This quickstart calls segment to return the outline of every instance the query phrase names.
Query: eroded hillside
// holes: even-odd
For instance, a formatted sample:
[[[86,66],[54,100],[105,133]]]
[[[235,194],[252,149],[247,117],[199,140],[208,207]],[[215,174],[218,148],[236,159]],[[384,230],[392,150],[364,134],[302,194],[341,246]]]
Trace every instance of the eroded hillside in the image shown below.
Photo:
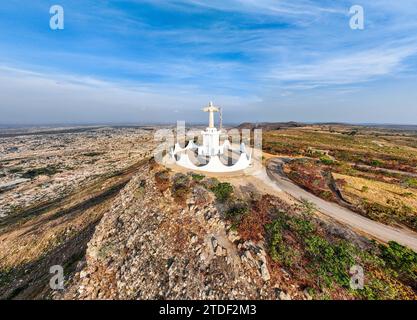
[[[150,162],[145,164],[121,192],[104,215],[88,245],[84,264],[79,266],[78,272],[66,282],[66,291],[56,294],[54,298],[75,299],[321,299],[326,298],[347,299],[364,298],[393,299],[416,299],[413,263],[404,269],[394,262],[397,253],[407,249],[402,247],[379,245],[331,221],[323,221],[315,216],[314,209],[307,203],[296,205],[288,203],[276,197],[259,193],[252,185],[237,189],[228,183],[199,175],[175,173]],[[350,289],[350,268],[354,265],[364,266],[366,276],[364,290]],[[412,252],[403,251],[415,258]]]
[[[163,171],[158,174],[159,168],[150,169],[148,164],[126,187],[103,218],[88,246],[86,258],[87,265],[77,276],[65,298],[87,299],[92,298],[121,299],[217,299],[274,298],[278,295],[285,296],[278,288],[270,285],[266,251],[262,242],[256,244],[249,241],[237,244],[240,240],[236,232],[231,229],[231,225],[222,218],[211,193],[190,178],[183,186],[190,194],[182,195],[180,189],[172,191],[171,174]],[[302,296],[302,292],[295,290],[294,294]],[[156,181],[152,176],[156,173]]]

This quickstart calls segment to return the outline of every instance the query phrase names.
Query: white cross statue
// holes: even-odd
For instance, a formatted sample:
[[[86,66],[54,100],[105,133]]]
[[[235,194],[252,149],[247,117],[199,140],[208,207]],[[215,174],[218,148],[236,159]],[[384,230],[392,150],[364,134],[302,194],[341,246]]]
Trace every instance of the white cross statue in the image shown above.
[[[209,112],[209,128],[214,128],[214,112],[219,112],[219,108],[215,107],[211,101],[208,106],[203,109],[204,112]]]

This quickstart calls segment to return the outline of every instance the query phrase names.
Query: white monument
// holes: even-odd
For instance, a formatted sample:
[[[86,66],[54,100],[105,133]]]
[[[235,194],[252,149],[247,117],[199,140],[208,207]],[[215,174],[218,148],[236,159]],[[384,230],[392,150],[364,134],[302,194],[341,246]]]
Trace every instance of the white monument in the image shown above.
[[[229,141],[227,139],[220,145],[220,138],[221,130],[218,130],[214,125],[214,112],[220,112],[220,108],[214,106],[211,101],[208,106],[202,110],[209,113],[209,125],[206,130],[201,132],[203,139],[203,143],[200,147],[191,140],[184,149],[177,142],[172,150],[171,148],[170,155],[177,165],[193,170],[211,172],[231,172],[243,170],[249,167],[251,163],[251,155],[247,154],[245,146],[243,142],[238,148],[233,148]],[[235,156],[238,160],[232,165],[226,165],[221,160],[226,151]],[[204,164],[195,163],[189,159],[189,153],[193,153],[197,152],[198,158],[206,160]]]
[[[220,134],[221,132],[217,130],[214,126],[214,112],[220,112],[219,108],[215,107],[211,101],[208,106],[202,110],[209,113],[209,125],[206,130],[202,132],[203,140],[203,145],[198,148],[198,155],[205,155],[214,156],[220,154]]]

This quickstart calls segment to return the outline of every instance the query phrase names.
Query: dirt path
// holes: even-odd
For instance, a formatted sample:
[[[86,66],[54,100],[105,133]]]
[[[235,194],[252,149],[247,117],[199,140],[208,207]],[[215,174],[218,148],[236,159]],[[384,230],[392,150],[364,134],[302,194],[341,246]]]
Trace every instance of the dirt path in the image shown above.
[[[384,168],[377,167],[373,167],[368,165],[357,164],[351,163],[350,164],[353,168],[357,167],[356,168],[374,171],[376,172],[380,172],[398,174],[410,177],[417,178],[417,174],[415,173],[397,170]]]
[[[417,233],[405,228],[399,228],[383,224],[369,219],[358,214],[335,203],[328,202],[306,191],[292,182],[283,174],[282,169],[283,160],[280,158],[273,158],[267,162],[266,171],[269,178],[267,184],[272,179],[279,188],[293,197],[297,199],[305,199],[315,204],[320,212],[352,228],[373,238],[384,242],[395,241],[412,249],[417,252]]]

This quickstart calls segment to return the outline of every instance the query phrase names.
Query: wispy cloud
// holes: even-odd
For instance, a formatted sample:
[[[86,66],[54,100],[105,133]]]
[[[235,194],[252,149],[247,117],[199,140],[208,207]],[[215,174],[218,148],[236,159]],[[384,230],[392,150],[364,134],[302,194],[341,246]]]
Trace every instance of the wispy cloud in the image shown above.
[[[196,121],[203,120],[203,114],[198,113],[203,104],[212,99],[236,109],[245,104],[260,101],[256,96],[243,98],[239,96],[217,94],[216,95],[200,92],[198,88],[185,85],[167,86],[144,83],[140,85],[126,81],[118,82],[112,82],[85,76],[66,74],[49,74],[0,66],[0,95],[2,115],[0,123],[43,123],[47,122],[64,123],[75,123],[80,122],[87,123],[110,122],[172,122],[174,110],[175,116],[188,121]]]
[[[405,62],[407,58],[417,54],[417,45],[411,45],[407,46],[399,47],[378,48],[350,54],[319,61],[308,64],[290,66],[270,72],[270,78],[285,82],[295,82],[316,87],[324,85],[356,84],[368,81],[384,76],[396,74],[404,71],[406,66]]]
[[[258,0],[231,0],[227,1],[221,0],[213,0],[209,1],[201,0],[153,0],[152,3],[156,3],[161,6],[167,6],[185,9],[190,7],[190,6],[223,11],[238,12],[254,15],[260,14],[270,16],[291,16],[299,18],[301,15],[310,17],[321,13],[343,13],[343,11],[340,7],[333,5],[331,8],[318,5],[317,2],[307,0],[295,1]]]

